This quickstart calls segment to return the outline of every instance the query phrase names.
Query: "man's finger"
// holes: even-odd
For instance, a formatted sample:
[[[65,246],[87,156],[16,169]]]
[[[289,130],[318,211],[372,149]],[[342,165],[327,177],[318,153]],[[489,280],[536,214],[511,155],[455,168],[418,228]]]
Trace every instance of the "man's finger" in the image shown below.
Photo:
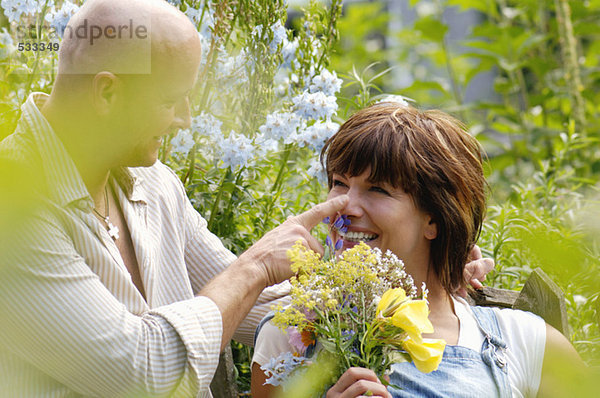
[[[474,278],[469,281],[469,282],[472,287],[476,289],[482,289],[483,287],[483,286],[480,281],[476,278]]]
[[[482,257],[481,249],[476,245],[474,245],[470,252],[468,257],[468,261],[473,261],[481,259]]]
[[[317,205],[311,209],[295,217],[293,221],[303,226],[308,230],[310,230],[321,222],[325,217],[334,215],[337,212],[343,209],[347,204],[349,199],[347,195],[342,195],[331,199],[323,203]]]

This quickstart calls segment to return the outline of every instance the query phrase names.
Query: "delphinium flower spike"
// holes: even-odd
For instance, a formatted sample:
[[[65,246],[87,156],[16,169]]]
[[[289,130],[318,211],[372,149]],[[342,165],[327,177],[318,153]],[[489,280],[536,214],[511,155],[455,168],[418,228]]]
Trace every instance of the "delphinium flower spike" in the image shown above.
[[[340,250],[343,246],[343,242],[342,239],[337,239],[334,245],[331,237],[333,229],[336,229],[339,233],[344,234],[346,233],[351,222],[347,215],[342,214],[338,214],[332,224],[330,217],[326,217],[323,219],[323,223],[329,224],[329,233],[326,239],[326,244],[330,249],[333,252]]]

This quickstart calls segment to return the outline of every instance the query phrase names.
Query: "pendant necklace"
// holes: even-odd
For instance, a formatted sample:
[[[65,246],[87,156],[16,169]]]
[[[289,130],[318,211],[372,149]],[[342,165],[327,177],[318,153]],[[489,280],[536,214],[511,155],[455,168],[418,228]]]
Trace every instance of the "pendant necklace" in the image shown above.
[[[93,209],[94,213],[103,220],[106,225],[107,231],[109,235],[112,239],[116,241],[119,237],[119,228],[112,224],[109,218],[110,211],[109,210],[109,204],[107,186],[105,186],[105,207],[106,215],[103,215],[94,208]]]

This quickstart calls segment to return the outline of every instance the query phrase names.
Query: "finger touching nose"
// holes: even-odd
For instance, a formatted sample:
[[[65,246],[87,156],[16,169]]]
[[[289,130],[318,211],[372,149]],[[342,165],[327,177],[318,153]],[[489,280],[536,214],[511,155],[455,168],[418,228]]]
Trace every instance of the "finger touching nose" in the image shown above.
[[[321,222],[324,218],[333,216],[345,207],[348,201],[348,197],[345,195],[341,195],[319,204],[307,211],[291,219],[293,221],[303,226],[308,230],[310,230]]]

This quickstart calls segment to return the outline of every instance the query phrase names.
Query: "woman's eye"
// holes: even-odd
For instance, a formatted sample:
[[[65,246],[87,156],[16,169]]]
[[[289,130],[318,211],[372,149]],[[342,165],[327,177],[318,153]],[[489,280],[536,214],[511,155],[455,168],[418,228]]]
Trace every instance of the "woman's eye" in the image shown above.
[[[372,191],[384,194],[385,195],[390,196],[389,192],[386,190],[382,188],[377,186],[373,186],[372,188],[371,186],[371,191]]]
[[[337,186],[342,187],[346,187],[346,183],[345,185],[342,181],[335,179],[334,179],[332,184],[334,187]]]

